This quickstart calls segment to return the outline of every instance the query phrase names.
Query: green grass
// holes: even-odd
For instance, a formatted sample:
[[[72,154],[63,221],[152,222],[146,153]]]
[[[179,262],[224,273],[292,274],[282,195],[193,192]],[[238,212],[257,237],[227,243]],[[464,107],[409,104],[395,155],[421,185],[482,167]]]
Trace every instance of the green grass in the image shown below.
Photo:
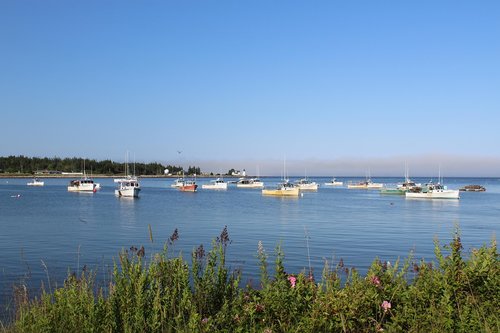
[[[260,242],[257,253],[260,262],[261,280],[258,288],[240,286],[240,274],[236,271],[229,271],[225,263],[226,246],[230,243],[226,228],[212,244],[212,248],[206,253],[202,246],[193,251],[190,264],[182,257],[170,256],[168,247],[173,245],[179,234],[174,233],[162,252],[154,255],[147,261],[140,250],[121,252],[114,268],[113,277],[109,285],[96,287],[94,272],[82,272],[79,276],[69,275],[63,286],[50,293],[43,291],[40,296],[30,300],[25,288],[17,288],[15,321],[1,330],[8,332],[284,332],[500,332],[500,268],[496,242],[464,255],[458,231],[449,245],[443,247],[436,241],[434,262],[414,262],[411,257],[391,265],[375,259],[364,277],[340,263],[326,262],[321,277],[316,278],[307,272],[286,273],[283,263],[284,255],[278,245],[274,254],[274,277],[268,271],[268,255]]]

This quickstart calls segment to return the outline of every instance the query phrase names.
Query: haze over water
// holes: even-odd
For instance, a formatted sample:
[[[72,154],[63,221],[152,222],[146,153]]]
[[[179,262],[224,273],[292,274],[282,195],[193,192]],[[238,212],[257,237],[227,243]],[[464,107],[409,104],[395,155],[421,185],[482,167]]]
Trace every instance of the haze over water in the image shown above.
[[[412,251],[415,258],[433,259],[433,240],[436,236],[443,245],[451,239],[455,226],[459,226],[466,251],[490,242],[500,230],[500,180],[496,178],[448,178],[444,180],[451,189],[470,184],[480,184],[488,189],[483,193],[461,193],[461,200],[409,200],[399,196],[384,196],[375,191],[320,187],[319,192],[305,192],[303,196],[295,199],[263,197],[260,190],[238,189],[232,186],[226,191],[210,191],[200,189],[198,193],[182,193],[170,187],[171,179],[141,179],[141,197],[137,199],[116,198],[114,194],[114,185],[111,179],[98,179],[104,188],[95,194],[67,193],[67,179],[46,179],[45,187],[35,188],[26,186],[27,179],[0,179],[0,186],[0,297],[3,308],[11,306],[12,285],[26,282],[34,292],[38,292],[41,281],[48,287],[47,273],[52,287],[61,285],[68,271],[80,271],[85,266],[97,270],[97,277],[101,282],[109,280],[109,271],[120,250],[145,245],[147,259],[154,252],[161,251],[165,242],[177,227],[180,238],[170,250],[176,255],[180,253],[190,261],[190,252],[202,243],[206,250],[227,224],[231,242],[228,251],[230,267],[242,269],[244,283],[250,281],[256,286],[258,277],[257,244],[262,241],[272,262],[275,245],[281,244],[285,253],[285,264],[287,271],[296,273],[308,267],[306,234],[308,235],[311,264],[318,279],[326,259],[336,262],[342,257],[347,266],[354,266],[363,273],[376,257],[394,262],[400,257],[405,259]],[[402,178],[376,178],[375,181],[394,184]],[[279,178],[263,178],[267,186],[277,182]],[[154,243],[150,243],[148,225],[151,225]],[[313,178],[322,184],[330,178]],[[427,182],[428,178],[414,178],[419,182]],[[200,184],[210,179],[198,179]]]

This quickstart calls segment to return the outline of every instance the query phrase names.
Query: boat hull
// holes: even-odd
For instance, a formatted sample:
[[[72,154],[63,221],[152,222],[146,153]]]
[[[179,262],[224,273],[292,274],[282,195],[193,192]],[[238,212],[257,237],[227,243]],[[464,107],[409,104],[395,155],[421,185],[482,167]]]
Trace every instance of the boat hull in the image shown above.
[[[68,186],[68,192],[88,192],[92,193],[97,191],[96,190],[95,187],[91,187],[91,188],[87,186],[81,186],[77,187],[73,186]]]
[[[271,196],[290,197],[298,197],[300,193],[300,192],[299,188],[293,188],[291,189],[264,189],[262,190],[262,194],[266,196]]]
[[[139,196],[140,188],[135,187],[131,187],[133,188],[119,189],[115,190],[115,195],[122,197],[137,197]]]
[[[243,182],[245,183],[238,182],[236,183],[236,187],[239,188],[254,188],[254,189],[258,188],[262,188],[264,187],[264,183],[260,181],[251,181],[247,182]]]
[[[378,183],[374,183],[368,185],[364,184],[360,185],[361,184],[348,184],[347,187],[349,189],[379,189],[383,188],[384,184]]]
[[[441,191],[436,191],[420,192],[414,193],[416,192],[406,192],[405,196],[408,198],[430,199],[459,199],[459,191],[457,190],[445,190]]]
[[[191,185],[186,185],[179,187],[179,190],[183,192],[196,192],[198,187],[198,185],[197,184],[193,184]]]
[[[385,189],[381,189],[380,193],[386,195],[405,195],[406,191],[401,189],[396,189],[392,188],[392,189],[387,188]]]
[[[204,184],[202,185],[202,189],[217,190],[227,190],[227,183],[223,184]]]
[[[69,192],[88,192],[92,193],[96,192],[96,189],[95,184],[81,184],[79,185],[71,185],[67,188]]]
[[[319,187],[319,185],[315,183],[313,184],[303,184],[297,185],[299,189],[299,190],[304,191],[317,191]]]
[[[327,182],[323,184],[326,186],[343,186],[343,182]]]
[[[27,186],[44,186],[44,182],[29,182],[31,183],[27,183]]]

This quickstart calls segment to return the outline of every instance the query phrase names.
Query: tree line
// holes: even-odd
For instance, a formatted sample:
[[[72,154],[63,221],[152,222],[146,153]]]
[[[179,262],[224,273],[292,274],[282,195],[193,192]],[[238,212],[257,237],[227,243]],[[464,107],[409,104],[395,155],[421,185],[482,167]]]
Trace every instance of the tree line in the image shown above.
[[[17,156],[0,157],[0,173],[10,173],[33,174],[40,171],[44,172],[48,171],[57,172],[83,172],[84,168],[87,173],[107,175],[125,174],[125,163],[112,161],[108,159],[98,161],[94,159],[86,159],[78,157],[67,158],[51,157],[53,158],[43,157],[29,157],[21,155]],[[163,175],[166,168],[172,174],[182,174],[184,170],[181,166],[165,165],[157,162],[145,163],[129,163],[129,173],[134,173],[134,167],[136,175]],[[201,168],[190,165],[187,174],[201,174]]]

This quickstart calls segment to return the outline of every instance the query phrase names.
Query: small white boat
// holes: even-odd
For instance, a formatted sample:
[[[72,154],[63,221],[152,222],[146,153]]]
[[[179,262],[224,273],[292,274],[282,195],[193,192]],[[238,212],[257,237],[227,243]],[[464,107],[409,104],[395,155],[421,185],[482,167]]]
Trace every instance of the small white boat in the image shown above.
[[[319,184],[306,178],[304,178],[295,182],[297,187],[302,191],[317,191],[319,187]]]
[[[27,186],[44,186],[44,182],[39,180],[38,178],[34,178],[32,181],[27,183]]]
[[[298,197],[300,193],[300,191],[299,187],[294,184],[291,183],[287,180],[283,181],[285,182],[278,184],[277,188],[271,189],[263,189],[262,191],[262,195],[269,196],[293,197]]]
[[[184,186],[185,181],[183,177],[179,178],[177,178],[171,185],[171,187],[175,188],[179,188],[183,186]]]
[[[78,180],[72,180],[68,186],[68,191],[71,192],[89,192],[93,193],[96,192],[95,182],[91,179],[85,178],[82,179]]]
[[[214,180],[211,180],[209,184],[204,184],[202,185],[202,189],[222,190],[227,190],[228,186],[227,182],[220,178],[218,178]]]
[[[118,189],[115,190],[115,195],[122,197],[138,197],[139,195],[140,189],[141,191],[140,185],[136,177],[129,177],[125,179],[121,179],[121,181],[117,183],[119,184]]]
[[[411,198],[434,199],[459,199],[459,190],[450,190],[445,186],[444,186],[439,183],[435,184],[432,182],[430,182],[423,187],[416,187],[410,190],[405,193],[406,198]]]
[[[264,183],[258,178],[240,178],[236,184],[237,187],[240,188],[262,188],[264,187]]]
[[[332,180],[328,182],[325,182],[324,185],[327,186],[343,186],[343,182],[339,181],[336,180],[336,178],[332,178]]]

